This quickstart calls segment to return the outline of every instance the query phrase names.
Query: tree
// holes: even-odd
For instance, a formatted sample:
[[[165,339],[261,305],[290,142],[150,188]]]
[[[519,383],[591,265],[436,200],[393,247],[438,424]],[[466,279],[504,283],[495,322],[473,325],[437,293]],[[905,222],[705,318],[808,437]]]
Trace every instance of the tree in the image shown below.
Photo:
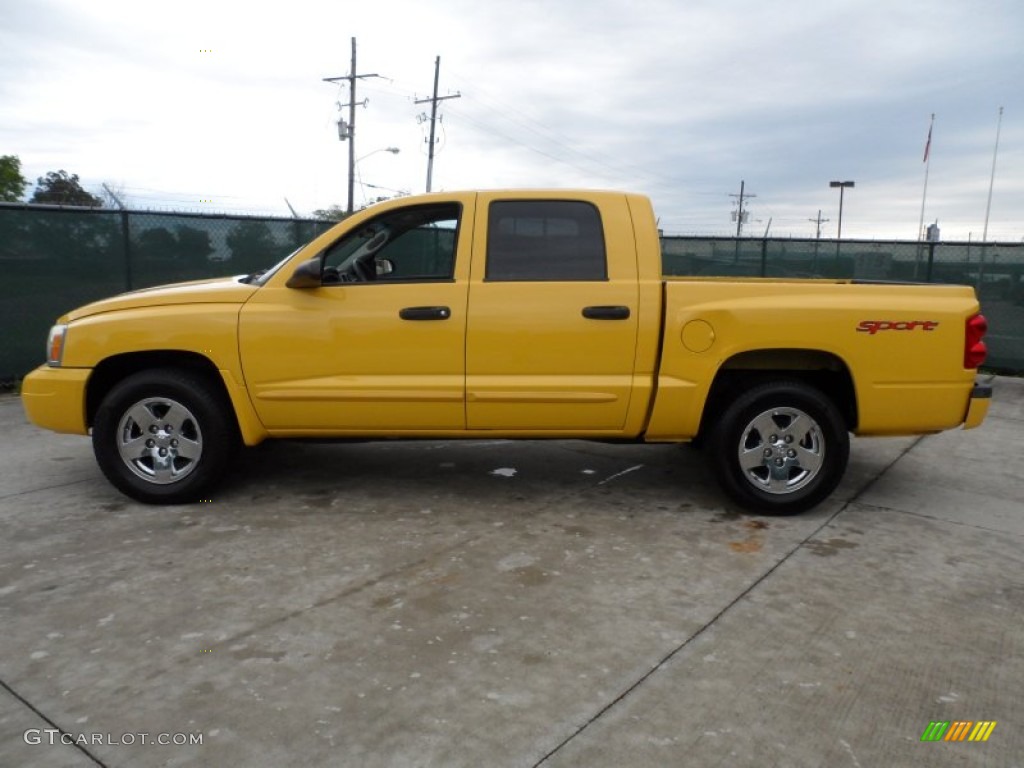
[[[346,212],[340,205],[333,205],[325,209],[320,209],[314,210],[312,214],[315,219],[327,221],[340,221],[347,216]]]
[[[30,202],[35,203],[46,203],[64,205],[73,205],[89,207],[103,207],[103,201],[98,197],[89,193],[82,188],[77,174],[69,174],[63,170],[55,172],[50,172],[44,177],[37,178],[37,185]]]
[[[209,232],[197,228],[182,225],[177,227],[176,234],[179,248],[184,258],[199,264],[205,264],[208,256],[214,252]]]
[[[0,202],[19,202],[27,185],[27,180],[22,176],[20,159],[13,155],[0,156]]]
[[[165,227],[150,228],[142,231],[136,239],[138,256],[149,261],[173,262],[178,265],[188,265],[201,268],[207,264],[207,256],[213,252],[208,232],[188,226],[178,226],[174,232]]]
[[[226,236],[225,241],[231,252],[233,261],[243,264],[254,264],[266,266],[280,256],[280,247],[275,239],[269,226],[264,221],[250,220],[243,220],[235,224]]]
[[[138,251],[139,255],[149,260],[168,261],[177,257],[178,243],[172,232],[163,226],[144,230],[137,236]]]

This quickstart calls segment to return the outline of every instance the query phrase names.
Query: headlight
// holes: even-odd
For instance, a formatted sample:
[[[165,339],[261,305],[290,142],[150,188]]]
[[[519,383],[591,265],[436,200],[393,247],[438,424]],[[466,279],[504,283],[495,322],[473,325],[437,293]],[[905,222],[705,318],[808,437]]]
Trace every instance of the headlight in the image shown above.
[[[47,364],[52,367],[60,367],[62,363],[67,326],[63,324],[53,325],[49,333],[47,344]]]

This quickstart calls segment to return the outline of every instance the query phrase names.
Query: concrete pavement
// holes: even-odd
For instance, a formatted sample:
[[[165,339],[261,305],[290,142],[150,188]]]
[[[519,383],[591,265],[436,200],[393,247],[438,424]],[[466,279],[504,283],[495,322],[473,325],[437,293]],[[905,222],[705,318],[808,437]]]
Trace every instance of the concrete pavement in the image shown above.
[[[245,453],[231,478],[208,504],[154,509],[129,501],[104,482],[85,438],[44,433],[26,424],[17,399],[0,397],[0,766],[718,766],[1024,766],[1024,440],[1024,380],[999,378],[990,419],[978,430],[917,438],[854,440],[850,473],[832,500],[796,519],[750,516],[731,507],[709,478],[698,452],[674,446],[615,446],[576,442],[273,443]],[[920,742],[930,721],[997,721],[986,743]]]

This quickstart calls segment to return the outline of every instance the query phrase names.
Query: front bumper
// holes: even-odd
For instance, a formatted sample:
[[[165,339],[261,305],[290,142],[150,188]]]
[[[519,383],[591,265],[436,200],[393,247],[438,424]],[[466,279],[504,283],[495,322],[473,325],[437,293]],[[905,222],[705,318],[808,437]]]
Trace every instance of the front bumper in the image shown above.
[[[31,372],[22,382],[21,395],[22,404],[28,419],[37,426],[57,432],[76,434],[87,434],[85,397],[87,381],[93,370],[86,368],[59,368],[43,365]]]
[[[982,423],[986,416],[991,402],[992,394],[992,387],[988,385],[975,384],[971,394],[963,426],[964,429],[971,429],[977,427]]]

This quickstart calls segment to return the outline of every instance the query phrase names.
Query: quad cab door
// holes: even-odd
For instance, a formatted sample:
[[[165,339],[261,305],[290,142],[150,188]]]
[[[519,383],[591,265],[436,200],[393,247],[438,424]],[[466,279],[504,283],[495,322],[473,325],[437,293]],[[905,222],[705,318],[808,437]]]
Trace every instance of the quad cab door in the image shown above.
[[[624,429],[632,391],[637,344],[639,297],[635,239],[626,197],[609,193],[573,193],[564,200],[549,192],[511,198],[496,192],[478,195],[467,333],[467,427],[473,430],[613,434]]]
[[[465,429],[465,328],[475,194],[440,196],[426,204],[388,204],[356,214],[351,228],[320,252],[319,275],[312,287],[287,287],[286,282],[293,270],[273,276],[242,309],[239,322],[240,354],[247,387],[257,413],[270,433],[301,435],[438,432]]]

